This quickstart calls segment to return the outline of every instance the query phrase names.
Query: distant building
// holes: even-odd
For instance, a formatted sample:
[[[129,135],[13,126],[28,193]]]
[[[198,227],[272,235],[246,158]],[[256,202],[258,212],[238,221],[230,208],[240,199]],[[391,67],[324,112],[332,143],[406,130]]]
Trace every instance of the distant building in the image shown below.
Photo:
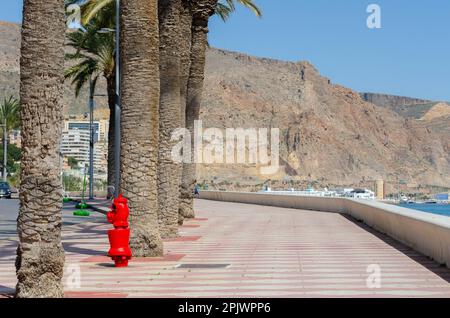
[[[95,158],[96,169],[100,172],[107,173],[108,159],[107,154],[108,156],[108,143],[105,141],[101,141],[99,142],[94,144],[94,160]]]
[[[436,200],[441,201],[449,201],[449,193],[443,193],[441,194],[437,194],[434,196]]]
[[[90,136],[89,131],[74,129],[69,130],[64,130],[62,134],[61,145],[61,152],[65,158],[72,157],[80,163],[87,162],[89,161],[89,148]]]
[[[382,179],[375,181],[375,196],[377,200],[384,200],[384,199],[386,195],[385,191],[384,180],[380,180]]]
[[[89,130],[78,129],[74,129],[64,130],[62,135],[61,144],[61,153],[66,161],[69,156],[75,158],[78,162],[80,167],[83,167],[89,164],[89,153],[90,135]],[[107,164],[106,161],[106,156],[104,142],[94,144],[94,170],[101,171],[105,172]]]
[[[11,144],[15,145],[16,147],[21,148],[21,131],[19,130],[12,130],[9,135],[8,138],[8,143]]]
[[[93,121],[94,138],[94,142],[102,141],[103,142],[108,141],[109,121],[107,120],[100,120],[98,121]],[[65,131],[77,129],[80,130],[84,130],[89,132],[89,120],[84,120],[68,119],[70,120],[65,120],[64,125],[64,129]]]

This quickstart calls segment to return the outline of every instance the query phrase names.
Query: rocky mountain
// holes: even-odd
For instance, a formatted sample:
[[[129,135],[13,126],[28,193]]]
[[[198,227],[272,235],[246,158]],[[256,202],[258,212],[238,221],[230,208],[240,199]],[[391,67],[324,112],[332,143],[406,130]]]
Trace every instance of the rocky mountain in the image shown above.
[[[446,118],[450,116],[450,104],[442,102],[436,104],[427,112],[424,115],[421,119],[430,121],[439,118]]]
[[[20,67],[19,63],[20,51],[20,26],[17,24],[0,21],[0,101],[12,95],[18,97],[19,87],[19,71]],[[65,86],[64,102],[65,108],[65,112],[69,114],[81,114],[88,111],[88,93],[87,88],[83,90],[78,98],[74,97],[74,92],[69,82],[67,82]],[[98,108],[103,108],[107,107],[107,100],[103,97],[97,97],[96,101]],[[102,80],[99,85],[99,92],[104,90],[106,85]]]
[[[428,100],[419,99],[401,96],[389,95],[385,94],[367,93],[360,93],[361,98],[366,101],[375,104],[375,105],[387,108],[397,113],[403,117],[419,119],[434,106],[436,102]]]
[[[437,108],[435,102],[378,94],[360,93],[333,83],[307,62],[296,63],[257,58],[242,54],[209,48],[207,55],[204,96],[201,112],[204,127],[231,128],[280,128],[280,158],[281,168],[275,175],[263,175],[257,165],[200,165],[198,169],[198,182],[205,181],[217,188],[258,188],[270,179],[278,187],[304,187],[309,184],[318,187],[347,186],[372,186],[375,179],[383,178],[393,187],[401,179],[418,188],[435,187],[450,188],[450,121],[445,102]],[[19,26],[0,22],[0,98],[8,94],[18,94],[18,82]],[[87,96],[85,91],[77,100],[73,95],[73,91],[67,82],[64,100],[66,113],[77,114],[85,112],[87,108]],[[97,98],[98,108],[106,107],[105,99]],[[105,89],[102,82],[96,92],[101,93]]]
[[[222,166],[202,168],[200,175],[204,174],[205,178],[212,175],[217,179],[232,179],[241,180],[243,175],[249,175],[258,180],[276,178],[290,182],[298,182],[322,186],[363,184],[379,178],[395,183],[397,179],[405,179],[410,184],[449,187],[450,183],[450,118],[443,116],[430,121],[413,119],[402,115],[386,106],[410,104],[411,99],[400,99],[385,97],[386,103],[383,107],[364,100],[359,93],[333,83],[322,75],[308,62],[291,63],[268,59],[260,59],[241,54],[219,50],[209,50],[207,61],[205,95],[202,117],[207,125],[215,127],[278,127],[281,131],[281,158],[284,168],[278,175],[271,177],[259,175],[256,169],[237,167],[231,168]],[[415,100],[416,105],[427,101]]]
[[[419,99],[402,96],[398,96],[385,94],[369,93],[360,93],[361,98],[366,101],[374,104],[380,106],[393,109],[397,107],[410,106],[414,105],[432,103],[432,101],[428,100]]]

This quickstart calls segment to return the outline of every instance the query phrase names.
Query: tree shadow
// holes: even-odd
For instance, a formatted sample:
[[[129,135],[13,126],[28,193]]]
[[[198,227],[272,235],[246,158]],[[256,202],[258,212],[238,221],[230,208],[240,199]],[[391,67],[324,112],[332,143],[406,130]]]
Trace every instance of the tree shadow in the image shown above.
[[[105,225],[106,223],[77,223],[73,225],[80,226],[82,226],[82,228],[78,228],[74,234],[79,234],[83,237],[85,237],[90,234],[97,235],[107,235],[107,230],[105,229],[97,229],[97,227]]]
[[[91,227],[85,228],[84,228],[78,233],[83,234],[84,237],[86,234],[101,235],[107,235],[107,230],[100,230],[94,229],[94,226]]]
[[[350,216],[343,214],[342,216],[360,228],[373,235],[382,241],[403,254],[404,255],[422,266],[441,278],[450,284],[450,269],[444,265],[437,262],[431,258],[413,249],[402,243],[379,231],[372,228],[363,222],[357,220]]]
[[[9,286],[0,285],[0,298],[4,297],[5,298],[14,298],[15,290],[15,288],[7,287]]]
[[[63,247],[66,252],[77,254],[92,256],[105,256],[107,252],[103,251],[95,250],[91,249],[73,246],[76,243],[64,242],[63,243]]]
[[[11,256],[15,257],[17,249],[18,243],[18,241],[14,240],[7,240],[2,239],[2,241],[7,242],[4,246],[3,244],[0,250],[0,260],[3,261],[10,258]]]
[[[9,235],[7,236],[16,236],[17,232],[16,230],[2,230],[0,234],[3,236]]]
[[[113,263],[99,263],[95,265],[103,267],[111,268],[115,267],[115,264]]]

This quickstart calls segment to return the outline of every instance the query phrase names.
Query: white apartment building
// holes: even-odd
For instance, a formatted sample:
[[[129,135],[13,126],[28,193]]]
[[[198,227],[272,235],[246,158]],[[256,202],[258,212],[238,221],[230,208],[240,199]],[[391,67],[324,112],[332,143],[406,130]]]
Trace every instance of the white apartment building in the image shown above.
[[[75,158],[79,163],[80,167],[84,167],[89,164],[89,149],[90,137],[89,130],[79,129],[68,129],[63,131],[61,141],[61,153],[65,159],[69,157]],[[94,169],[98,171],[106,171],[105,162],[106,154],[104,148],[103,143],[98,144],[94,144]]]
[[[89,144],[90,138],[89,131],[85,130],[72,129],[70,130],[64,130],[62,134],[61,145],[61,152],[65,158],[69,157],[73,157],[80,163],[84,162],[89,163]]]
[[[109,122],[108,120],[100,120],[98,121],[93,121],[94,141],[96,143],[100,141],[107,141],[108,138]],[[89,120],[64,120],[64,129],[65,131],[78,129],[83,130],[89,131]]]

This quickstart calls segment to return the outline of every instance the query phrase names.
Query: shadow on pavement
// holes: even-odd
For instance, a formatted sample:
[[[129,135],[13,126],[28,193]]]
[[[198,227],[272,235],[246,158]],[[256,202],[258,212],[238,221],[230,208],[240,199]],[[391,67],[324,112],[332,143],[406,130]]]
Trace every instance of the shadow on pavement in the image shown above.
[[[115,264],[113,263],[100,263],[98,264],[95,265],[97,266],[112,268],[115,267]]]
[[[0,298],[13,298],[15,293],[15,289],[13,288],[2,285],[0,285]]]
[[[92,256],[104,256],[108,253],[104,251],[101,251],[85,248],[74,246],[72,246],[79,243],[77,243],[63,242],[63,247],[66,253],[67,252],[78,254]]]

